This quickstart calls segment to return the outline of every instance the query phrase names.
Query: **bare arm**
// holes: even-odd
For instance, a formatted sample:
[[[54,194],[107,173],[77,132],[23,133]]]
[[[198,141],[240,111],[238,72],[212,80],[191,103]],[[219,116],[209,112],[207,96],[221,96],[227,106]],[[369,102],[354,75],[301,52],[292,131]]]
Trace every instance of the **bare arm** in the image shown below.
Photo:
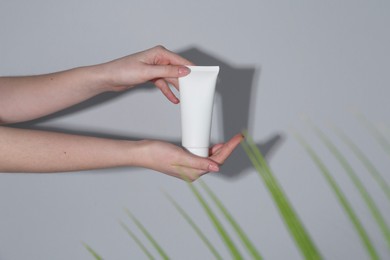
[[[126,149],[131,150],[135,144],[132,143],[128,145],[124,142],[120,141],[83,136],[73,135],[42,131],[17,129],[6,127],[0,127],[0,171],[7,172],[54,172],[84,170],[120,166],[124,166],[126,162],[132,165],[132,157],[133,153],[129,152],[126,156]]]
[[[55,172],[76,171],[126,166],[137,166],[152,169],[175,177],[195,180],[207,172],[218,172],[220,163],[222,164],[243,138],[238,134],[225,144],[215,145],[211,150],[210,158],[203,158],[195,156],[172,144],[153,140],[132,141],[107,139],[50,132],[0,127],[0,172]]]
[[[82,67],[55,73],[43,75],[19,77],[0,77],[0,124],[14,123],[38,118],[53,113],[81,102],[103,92],[112,91],[121,91],[133,87],[138,84],[151,81],[156,85],[171,102],[178,103],[178,99],[174,95],[166,83],[171,83],[177,88],[177,77],[186,75],[190,72],[184,65],[192,64],[183,58],[159,46],[154,48],[102,64],[92,66]]]
[[[0,77],[0,123],[5,124],[26,121],[44,116],[66,108],[106,91],[102,86],[103,76],[99,71],[99,67],[90,67],[78,68],[66,71],[44,75],[16,77]]]
[[[192,155],[180,147],[164,142],[152,140],[134,141],[114,140],[41,131],[16,129],[7,127],[0,127],[0,172],[53,172],[76,171],[102,168],[126,166],[137,166],[151,169],[180,178],[184,177],[193,180],[210,171],[219,171],[219,165],[223,163],[243,138],[238,134],[225,144],[219,144],[212,147],[209,158],[203,158]],[[0,124],[13,123],[34,119],[60,110],[107,91],[120,91],[130,88],[147,81],[152,81],[170,101],[175,104],[179,102],[167,84],[170,83],[178,89],[177,78],[186,75],[191,71],[183,65],[192,64],[185,59],[159,46],[154,48],[99,65],[77,68],[66,71],[44,75],[21,77],[0,77]]]

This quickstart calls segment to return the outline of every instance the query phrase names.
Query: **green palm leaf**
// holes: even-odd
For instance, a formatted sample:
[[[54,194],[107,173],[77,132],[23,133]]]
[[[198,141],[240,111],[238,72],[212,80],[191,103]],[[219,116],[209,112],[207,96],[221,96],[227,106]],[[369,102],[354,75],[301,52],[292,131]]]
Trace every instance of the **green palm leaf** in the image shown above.
[[[300,250],[305,259],[321,259],[321,256],[317,248],[304,227],[298,216],[291,205],[279,183],[274,176],[263,156],[251,138],[245,133],[246,137],[246,140],[242,142],[242,145],[260,176],[268,189],[279,211],[280,215],[284,221],[297,246]]]
[[[388,244],[390,249],[390,231],[388,227],[384,218],[378,208],[375,202],[371,196],[367,191],[361,180],[360,180],[350,164],[347,160],[338,149],[324,133],[317,127],[312,124],[311,125],[313,129],[328,149],[338,161],[345,171],[359,192],[363,200],[370,211],[380,229]]]
[[[88,251],[95,259],[96,260],[103,260],[103,259],[100,255],[87,244],[86,243],[82,243],[83,245]]]
[[[222,260],[222,258],[210,241],[207,238],[197,225],[195,223],[192,219],[184,210],[172,197],[167,194],[166,195],[169,200],[174,206],[177,210],[182,216],[190,225],[194,230],[200,238],[205,244],[209,249],[216,259],[221,260]]]
[[[199,180],[200,183],[205,190],[220,210],[231,225],[242,242],[254,259],[259,260],[257,259],[262,259],[261,255],[245,233],[234,219],[232,216],[217,197],[206,184],[206,183],[201,180]]]
[[[386,137],[377,129],[378,128],[371,123],[363,114],[359,113],[357,113],[358,120],[359,119],[362,123],[362,124],[366,126],[366,127],[372,135],[377,142],[390,157],[390,143]]]
[[[200,193],[195,187],[192,183],[188,182],[188,184],[191,190],[194,194],[202,206],[209,218],[220,235],[223,241],[229,250],[234,260],[235,259],[243,259],[243,258],[237,247],[232,240],[227,232],[210,207]]]
[[[169,258],[168,256],[162,248],[147,230],[135,216],[127,209],[126,210],[126,211],[128,215],[142,232],[145,236],[151,243],[163,259],[168,260]]]
[[[368,253],[372,259],[379,259],[378,255],[367,233],[360,222],[347,199],[331,175],[329,171],[325,165],[314,151],[302,137],[296,133],[295,134],[296,138],[303,147],[320,170],[330,186],[333,190],[343,208],[354,226],[360,237]]]
[[[342,141],[344,141],[346,144],[355,155],[362,163],[365,167],[371,174],[372,176],[381,188],[386,195],[390,203],[390,187],[386,180],[383,178],[379,171],[375,166],[355,143],[345,134],[339,129],[336,129],[336,131]]]
[[[121,225],[132,239],[135,241],[140,248],[145,254],[149,259],[153,260],[154,258],[152,254],[148,251],[146,247],[138,238],[130,229],[129,227],[122,222],[120,222]]]

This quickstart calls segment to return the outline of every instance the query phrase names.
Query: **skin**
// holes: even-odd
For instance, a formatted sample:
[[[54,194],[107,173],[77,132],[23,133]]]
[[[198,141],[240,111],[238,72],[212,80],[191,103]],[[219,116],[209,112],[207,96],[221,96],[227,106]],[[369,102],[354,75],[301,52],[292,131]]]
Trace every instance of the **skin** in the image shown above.
[[[87,170],[105,168],[129,166],[143,167],[167,174],[175,177],[192,181],[209,172],[218,172],[220,167],[243,139],[242,135],[238,134],[227,142],[215,145],[210,150],[210,156],[206,159],[191,154],[182,148],[167,142],[152,140],[129,141],[108,139],[33,130],[17,129],[0,125],[0,172],[35,172],[43,173]],[[3,125],[35,119],[58,111],[81,102],[101,93],[112,91],[124,91],[151,80],[171,102],[175,104],[179,103],[179,99],[175,96],[167,84],[169,83],[179,90],[177,78],[187,75],[191,71],[184,65],[193,65],[191,62],[168,50],[161,46],[157,46],[147,50],[105,63],[91,66],[76,68],[70,70],[43,75],[19,77],[0,77],[0,124]]]

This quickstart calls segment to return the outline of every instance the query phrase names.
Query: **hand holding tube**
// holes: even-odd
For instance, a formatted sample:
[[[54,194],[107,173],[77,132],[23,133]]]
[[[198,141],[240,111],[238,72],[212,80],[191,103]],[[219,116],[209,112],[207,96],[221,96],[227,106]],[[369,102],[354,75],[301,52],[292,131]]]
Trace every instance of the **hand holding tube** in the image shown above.
[[[185,180],[194,181],[203,175],[209,172],[218,172],[220,167],[243,139],[242,134],[237,134],[227,142],[214,145],[210,150],[210,156],[207,158],[199,157],[188,152],[182,148],[169,143],[158,141],[146,140],[141,144],[144,148],[140,154],[138,162],[139,166],[151,169]]]
[[[115,140],[50,132],[11,128],[0,126],[0,172],[58,172],[87,170],[123,166],[140,166],[156,170],[176,177],[195,180],[207,172],[214,172],[219,170],[219,166],[226,160],[242,139],[241,135],[236,136],[226,143],[213,146],[210,150],[210,156],[205,158],[198,157],[175,145],[158,141],[137,141]],[[167,50],[163,47],[158,46],[151,49],[102,64],[72,69],[65,71],[42,75],[18,77],[0,77],[0,125],[21,122],[41,117],[74,105],[94,96],[107,91],[120,91],[151,80],[173,104],[179,102],[170,89],[168,83],[178,88],[178,78],[185,76],[189,73],[189,69],[183,65],[193,65],[189,61]]]
[[[122,91],[133,87],[138,84],[144,83],[148,81],[152,81],[170,101],[176,104],[179,101],[168,86],[168,82],[178,89],[178,78],[186,75],[191,71],[183,65],[191,65],[191,62],[172,52],[161,46],[156,47],[108,62],[96,65],[75,68],[68,70],[48,74],[29,76],[7,77],[0,77],[0,124],[16,123],[36,119],[72,106],[99,94],[110,91]]]
[[[156,46],[156,47],[140,52],[100,65],[103,69],[109,75],[108,79],[109,86],[113,86],[112,90],[123,90],[148,81],[152,81],[171,102],[177,104],[179,101],[169,87],[168,83],[172,84],[177,89],[179,88],[177,78],[188,75],[191,69],[183,65],[192,65],[192,63],[184,58],[168,50],[161,46]]]

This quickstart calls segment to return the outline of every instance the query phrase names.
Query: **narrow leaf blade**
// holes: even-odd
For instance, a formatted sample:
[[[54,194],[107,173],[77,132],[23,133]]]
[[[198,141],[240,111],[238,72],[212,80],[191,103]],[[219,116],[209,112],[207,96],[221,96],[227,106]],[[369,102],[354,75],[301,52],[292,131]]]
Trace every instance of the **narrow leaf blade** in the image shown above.
[[[191,190],[194,194],[202,206],[209,218],[220,235],[223,241],[229,250],[234,260],[235,259],[243,259],[243,258],[237,247],[221,223],[208,204],[205,200],[200,193],[191,182],[187,182]]]
[[[369,210],[376,222],[384,237],[387,242],[389,249],[390,247],[390,230],[386,223],[386,222],[374,200],[368,192],[363,183],[359,178],[352,166],[346,158],[328,137],[319,128],[315,126],[311,123],[310,125],[321,140],[331,153],[336,159],[340,164],[349,177],[359,193]]]
[[[370,255],[371,259],[380,259],[367,233],[360,222],[345,196],[331,175],[328,169],[308,143],[299,134],[295,133],[296,138],[303,147],[320,170],[323,175],[334,192],[340,204],[343,208],[349,218],[354,226],[362,241],[365,247],[368,254]]]
[[[190,225],[192,227],[199,237],[209,249],[216,259],[221,260],[223,260],[221,256],[212,244],[207,238],[201,230],[195,223],[193,220],[185,211],[170,195],[166,194],[165,194],[170,202],[172,203],[177,210],[182,216]]]
[[[263,156],[252,139],[245,133],[247,139],[241,143],[243,147],[255,168],[267,187],[279,211],[280,215],[284,221],[288,230],[294,239],[297,246],[300,250],[303,256],[307,259],[321,259],[321,256],[318,250],[293,208],[279,183],[272,172]]]
[[[256,248],[242,229],[222,203],[218,198],[206,184],[204,181],[200,180],[200,183],[209,196],[214,202],[228,221],[231,225],[242,242],[254,259],[258,260],[262,258],[260,254]]]
[[[340,138],[349,148],[362,163],[378,184],[381,188],[384,193],[385,193],[388,200],[390,203],[390,187],[386,180],[383,177],[383,176],[375,166],[370,160],[356,144],[344,133],[339,129],[335,129]]]
[[[149,252],[147,248],[130,229],[129,227],[122,222],[120,222],[121,225],[128,234],[136,243],[149,259],[154,259],[153,255]]]
[[[95,259],[96,260],[103,260],[103,258],[93,249],[87,244],[86,243],[82,243],[83,245],[88,251]]]
[[[126,210],[126,211],[128,215],[142,232],[145,236],[151,243],[163,259],[168,260],[169,258],[168,256],[162,248],[147,230],[135,216],[127,209]]]

